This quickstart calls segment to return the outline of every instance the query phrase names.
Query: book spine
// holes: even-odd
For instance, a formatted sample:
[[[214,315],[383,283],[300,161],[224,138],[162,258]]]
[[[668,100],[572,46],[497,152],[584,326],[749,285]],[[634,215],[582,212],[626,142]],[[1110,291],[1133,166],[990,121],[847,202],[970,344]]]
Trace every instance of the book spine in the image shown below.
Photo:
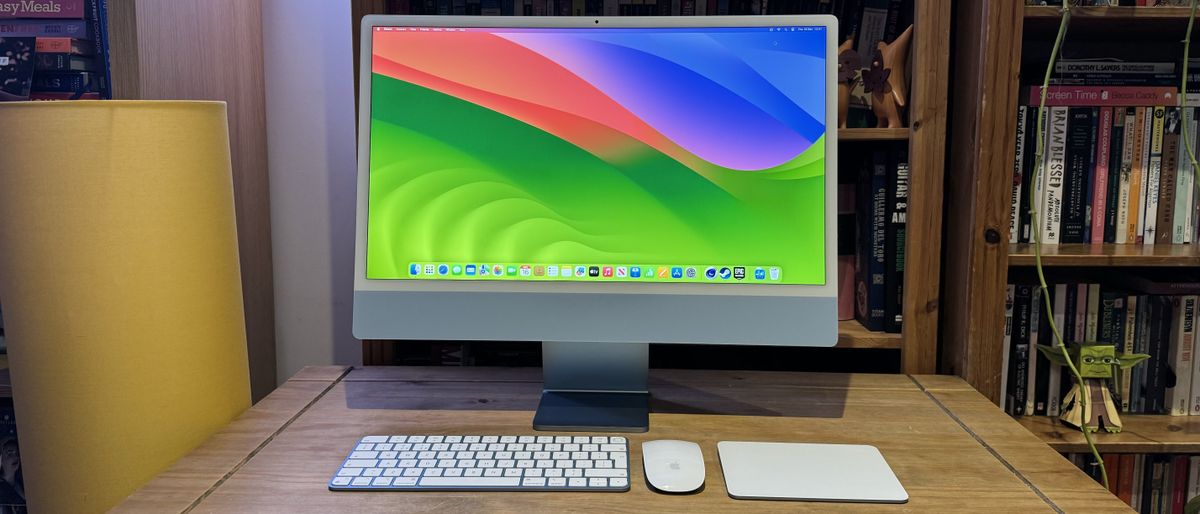
[[[1169,344],[1171,357],[1170,366],[1175,379],[1173,383],[1168,380],[1166,392],[1166,403],[1169,409],[1169,413],[1174,416],[1181,416],[1188,415],[1190,411],[1193,351],[1194,340],[1191,334],[1185,335],[1185,330],[1190,331],[1193,324],[1195,311],[1195,296],[1178,296],[1172,297],[1174,324]]]
[[[1187,498],[1194,498],[1200,495],[1200,456],[1193,455],[1188,457],[1188,471],[1187,494]]]
[[[1188,457],[1184,455],[1174,455],[1172,458],[1171,469],[1172,477],[1168,491],[1170,496],[1170,507],[1163,512],[1170,514],[1183,514],[1183,510],[1185,502],[1184,496],[1187,486]]]
[[[893,154],[894,161],[889,164],[888,196],[889,194],[886,240],[887,267],[884,281],[886,290],[884,328],[887,333],[900,333],[902,328],[903,283],[905,266],[906,226],[909,180],[909,166],[907,162],[907,152],[902,149]]]
[[[1154,107],[1153,114],[1149,163],[1147,169],[1146,180],[1144,184],[1142,202],[1143,207],[1139,212],[1137,243],[1154,244],[1157,220],[1157,210],[1162,161],[1165,108],[1161,107]]]
[[[1023,170],[1020,197],[1020,214],[1018,242],[1027,243],[1031,242],[1031,228],[1032,205],[1036,205],[1036,198],[1031,198],[1030,189],[1038,187],[1031,179],[1037,165],[1036,156],[1037,135],[1036,134],[1038,116],[1045,117],[1044,110],[1039,116],[1039,110],[1029,106],[1026,110],[1026,120],[1024,132],[1021,136],[1024,140],[1024,157],[1021,165]],[[1039,172],[1039,177],[1045,174]],[[1035,195],[1040,190],[1034,190]]]
[[[94,49],[89,42],[77,38],[59,37],[37,37],[35,45],[35,51],[42,53],[62,53],[76,55],[89,55]]]
[[[85,13],[83,0],[0,0],[0,19],[25,18],[82,19]]]
[[[1031,346],[1030,353],[1032,354],[1031,373],[1034,379],[1033,395],[1034,399],[1033,415],[1047,415],[1048,398],[1051,366],[1049,361],[1042,352]],[[1038,329],[1037,343],[1047,344],[1051,338],[1048,328],[1049,318],[1047,308],[1053,305],[1042,304],[1039,309],[1038,317],[1033,320]]]
[[[1115,495],[1117,490],[1119,469],[1119,455],[1111,453],[1106,453],[1101,456],[1106,470],[1109,475],[1109,482],[1107,486],[1110,493]]]
[[[1151,296],[1149,316],[1149,326],[1148,353],[1151,357],[1148,369],[1146,399],[1147,397],[1147,414],[1165,414],[1166,410],[1164,401],[1168,369],[1170,361],[1169,347],[1171,308],[1169,297],[1161,296]]]
[[[1010,383],[1009,375],[1013,341],[1014,315],[1016,287],[1013,283],[1006,286],[1005,307],[1005,317],[1004,336],[1002,346],[1002,354],[1003,356],[1000,377],[1000,390],[1005,399],[1002,403],[1007,413],[1012,413],[1008,408],[1010,403],[1009,400],[1008,387]]]
[[[1124,315],[1121,321],[1121,341],[1120,346],[1125,354],[1131,354],[1135,352],[1136,332],[1136,318],[1138,309],[1137,296],[1126,296],[1124,304]],[[1131,367],[1124,367],[1119,369],[1120,383],[1120,412],[1133,412],[1133,379]]]
[[[1174,209],[1172,217],[1171,244],[1185,244],[1186,230],[1187,211],[1191,201],[1191,176],[1193,171],[1188,153],[1190,144],[1194,150],[1194,143],[1183,139],[1181,130],[1178,148],[1176,182],[1175,189],[1176,193]],[[1196,133],[1196,126],[1195,109],[1190,107],[1181,108],[1183,117],[1181,129],[1186,126],[1188,135],[1194,140]]]
[[[1073,85],[1052,85],[1046,91],[1046,106],[1081,107],[1122,106],[1126,107],[1139,106],[1165,106],[1178,104],[1177,86],[1095,86]],[[1042,86],[1038,85],[1029,88],[1029,96],[1025,98],[1025,105],[1041,105]]]
[[[88,22],[84,20],[54,20],[0,19],[0,37],[70,37],[88,39],[93,39],[95,34],[90,31]]]
[[[1065,173],[1066,141],[1068,113],[1065,107],[1055,107],[1050,109],[1049,119],[1048,142],[1046,147],[1045,184],[1039,209],[1039,217],[1042,244],[1055,244],[1059,243],[1063,211],[1063,192]]]
[[[1127,505],[1132,505],[1133,482],[1135,477],[1134,466],[1136,460],[1134,454],[1121,454],[1119,457],[1117,477],[1116,483],[1117,483],[1116,489],[1118,498]]]
[[[102,99],[112,99],[112,85],[107,7],[106,0],[85,0],[85,7],[89,15],[87,20],[90,25],[90,32],[94,34],[96,64],[99,77],[98,90]]]
[[[1086,310],[1083,323],[1085,328],[1082,336],[1078,341],[1086,343],[1094,343],[1098,342],[1101,293],[1099,284],[1087,284],[1082,286],[1086,292],[1086,299],[1081,294],[1081,301],[1086,305]]]
[[[1148,352],[1149,313],[1150,296],[1140,295],[1137,303],[1138,309],[1135,321],[1136,325],[1135,331],[1134,352],[1144,354]],[[1146,389],[1148,370],[1155,363],[1147,363],[1141,366],[1133,366],[1132,383],[1132,397],[1131,413],[1147,413]]]
[[[1083,243],[1086,220],[1086,184],[1088,172],[1089,150],[1089,139],[1092,132],[1092,107],[1070,107],[1068,111],[1068,130],[1065,143],[1065,159],[1060,220],[1059,243]]]
[[[876,49],[876,44],[883,39],[886,28],[889,0],[862,0],[862,6],[859,30],[857,34],[858,38],[856,49],[859,54],[864,57],[864,61],[869,63],[870,57]]]
[[[1031,314],[1033,287],[1028,285],[1017,285],[1014,300],[1014,321],[1012,350],[1009,354],[1009,386],[1006,390],[1010,395],[1007,403],[1008,411],[1011,415],[1020,416],[1027,413],[1026,406],[1028,375],[1028,361],[1030,346]]]
[[[860,220],[860,242],[858,251],[860,264],[857,270],[859,278],[855,294],[861,296],[856,303],[856,317],[865,328],[872,331],[884,331],[884,310],[883,303],[885,291],[884,286],[886,253],[885,244],[886,208],[887,201],[886,170],[886,154],[876,151],[863,167],[865,174],[859,185],[864,188],[858,198],[864,204],[859,212],[867,213]]]
[[[1140,509],[1142,502],[1142,494],[1144,487],[1146,470],[1147,466],[1146,461],[1146,454],[1138,454],[1134,456],[1134,474],[1132,491],[1130,504],[1133,509]]]
[[[1032,291],[1029,324],[1030,328],[1029,345],[1027,356],[1025,414],[1030,415],[1036,414],[1035,405],[1037,394],[1037,359],[1040,352],[1035,348],[1040,342],[1040,336],[1041,304],[1043,300],[1042,288],[1034,287]]]
[[[1031,108],[1020,106],[1017,113],[1015,155],[1014,159],[1012,189],[1010,204],[1010,213],[1009,242],[1018,242],[1020,238],[1019,226],[1021,221],[1021,211],[1022,183],[1024,176],[1024,164],[1026,120]]]
[[[1095,200],[1095,191],[1097,156],[1097,150],[1099,143],[1099,107],[1093,107],[1090,111],[1090,118],[1091,126],[1088,133],[1086,163],[1083,174],[1085,183],[1082,205],[1083,209],[1082,225],[1083,225],[1082,243],[1091,243],[1092,231],[1093,208]]]
[[[1181,126],[1182,121],[1180,109],[1175,107],[1168,107],[1164,118],[1162,164],[1159,180],[1158,206],[1155,213],[1148,213],[1148,217],[1153,214],[1157,217],[1153,243],[1158,244],[1172,244],[1174,225],[1174,215],[1176,203],[1176,188]]]
[[[1123,108],[1113,108],[1113,124],[1110,145],[1108,188],[1104,216],[1103,243],[1115,243],[1117,220],[1117,210],[1119,202],[1122,168],[1122,156],[1125,144],[1125,114]]]
[[[1138,230],[1138,213],[1141,212],[1142,184],[1149,155],[1150,137],[1149,125],[1152,117],[1146,113],[1153,108],[1138,108],[1135,125],[1133,166],[1131,174],[1130,189],[1125,238],[1122,242],[1131,244],[1137,242]]]
[[[35,92],[46,92],[69,93],[95,91],[96,81],[93,74],[86,72],[64,72],[62,73],[39,73],[34,75],[31,88]]]
[[[1113,123],[1113,108],[1107,107],[1101,107],[1098,111],[1097,129],[1095,133],[1096,141],[1096,147],[1094,157],[1095,165],[1091,172],[1093,179],[1090,214],[1090,222],[1091,226],[1089,242],[1096,244],[1104,243],[1108,191],[1109,165],[1111,150]]]

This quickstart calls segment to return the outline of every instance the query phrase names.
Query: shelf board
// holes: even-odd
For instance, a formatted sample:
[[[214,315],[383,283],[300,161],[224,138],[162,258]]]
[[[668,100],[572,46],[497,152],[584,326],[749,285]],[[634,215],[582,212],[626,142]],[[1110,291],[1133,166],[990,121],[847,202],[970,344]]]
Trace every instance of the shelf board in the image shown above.
[[[1094,434],[1093,439],[1101,453],[1200,453],[1200,416],[1133,415],[1121,415],[1123,431],[1116,434],[1102,433]],[[1074,428],[1065,425],[1055,417],[1039,416],[1025,416],[1017,419],[1020,424],[1055,450],[1064,453],[1080,453],[1089,451],[1082,433]]]
[[[901,349],[902,335],[898,334],[869,331],[855,320],[839,321],[837,348]]]
[[[1177,267],[1200,266],[1200,252],[1195,244],[1179,245],[1062,244],[1042,246],[1043,266],[1068,267],[1103,267],[1112,266],[1135,267]],[[1031,244],[1010,244],[1009,253],[1009,266],[1035,266],[1035,257]]]
[[[1112,36],[1112,30],[1121,29],[1121,38],[1144,38],[1180,41],[1183,37],[1189,15],[1190,7],[1141,7],[1119,6],[1083,6],[1073,8],[1070,29],[1070,36],[1098,37],[1103,38]],[[1053,38],[1057,30],[1061,14],[1061,8],[1054,6],[1026,6],[1024,12],[1025,30],[1038,36]]]
[[[910,132],[908,128],[848,128],[848,129],[838,129],[838,141],[901,141],[909,139]]]

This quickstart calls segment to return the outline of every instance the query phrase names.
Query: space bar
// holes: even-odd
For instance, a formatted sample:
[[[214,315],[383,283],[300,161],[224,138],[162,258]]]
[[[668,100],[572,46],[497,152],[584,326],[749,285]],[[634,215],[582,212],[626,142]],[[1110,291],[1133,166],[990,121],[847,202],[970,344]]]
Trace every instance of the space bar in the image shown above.
[[[521,481],[520,477],[423,477],[420,482],[420,486],[433,487],[512,487],[519,486]]]

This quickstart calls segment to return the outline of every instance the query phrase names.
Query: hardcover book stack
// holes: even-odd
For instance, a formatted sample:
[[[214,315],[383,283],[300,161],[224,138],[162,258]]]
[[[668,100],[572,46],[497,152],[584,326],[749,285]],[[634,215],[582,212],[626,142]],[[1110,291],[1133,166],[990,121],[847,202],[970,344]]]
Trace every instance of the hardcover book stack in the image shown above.
[[[901,333],[909,170],[906,147],[898,145],[890,148],[881,147],[856,159],[850,155],[844,156],[841,166],[850,168],[849,173],[857,174],[855,198],[858,204],[856,209],[855,282],[855,318],[868,330]],[[843,176],[848,171],[839,171]]]
[[[1114,344],[1119,352],[1147,354],[1151,358],[1138,365],[1115,373],[1108,386],[1121,412],[1141,414],[1200,415],[1200,360],[1195,359],[1197,308],[1200,304],[1200,276],[1186,277],[1183,272],[1172,272],[1161,275],[1123,276],[1110,283],[1052,283],[1049,293],[1054,322],[1068,343]],[[1052,365],[1034,345],[1054,346],[1043,292],[1037,285],[1028,282],[1008,285],[1002,385],[1005,411],[1012,415],[1060,415],[1061,399],[1074,383],[1066,367]]]
[[[105,0],[0,0],[0,100],[38,100],[111,99],[107,37],[107,20]]]
[[[1058,62],[1046,98],[1046,110],[1038,113],[1041,86],[1030,86],[1017,115],[1017,139],[1011,202],[1010,242],[1031,243],[1039,235],[1043,244],[1100,243],[1161,245],[1193,243],[1199,221],[1195,177],[1187,151],[1196,146],[1200,102],[1188,102],[1179,108],[1177,64],[1168,62],[1063,61]],[[1029,180],[1039,163],[1035,162],[1039,117],[1045,129],[1044,154],[1036,181]],[[1032,226],[1032,208],[1037,207],[1040,226]],[[1030,188],[1037,206],[1031,205]]]
[[[1200,495],[1200,456],[1179,454],[1101,454],[1108,476],[1110,492],[1139,512],[1146,514],[1182,514],[1187,501]],[[1094,465],[1092,454],[1068,454],[1067,458],[1087,474],[1103,484],[1098,466]]]

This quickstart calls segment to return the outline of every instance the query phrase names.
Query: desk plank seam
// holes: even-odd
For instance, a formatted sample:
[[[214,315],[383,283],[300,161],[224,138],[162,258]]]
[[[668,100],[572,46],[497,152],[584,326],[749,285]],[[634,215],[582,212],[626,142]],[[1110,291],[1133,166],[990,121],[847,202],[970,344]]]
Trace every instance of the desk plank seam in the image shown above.
[[[1015,467],[1002,456],[981,437],[930,392],[913,375],[906,375],[924,394],[978,443],[1042,500],[1056,512],[1060,514],[1065,514],[1063,510],[1048,497]]]
[[[351,368],[347,368],[318,394],[272,433],[243,458],[186,508],[180,514],[186,514],[192,511],[235,474],[246,464],[300,417],[306,413],[311,407],[319,401],[343,379],[349,372]]]

